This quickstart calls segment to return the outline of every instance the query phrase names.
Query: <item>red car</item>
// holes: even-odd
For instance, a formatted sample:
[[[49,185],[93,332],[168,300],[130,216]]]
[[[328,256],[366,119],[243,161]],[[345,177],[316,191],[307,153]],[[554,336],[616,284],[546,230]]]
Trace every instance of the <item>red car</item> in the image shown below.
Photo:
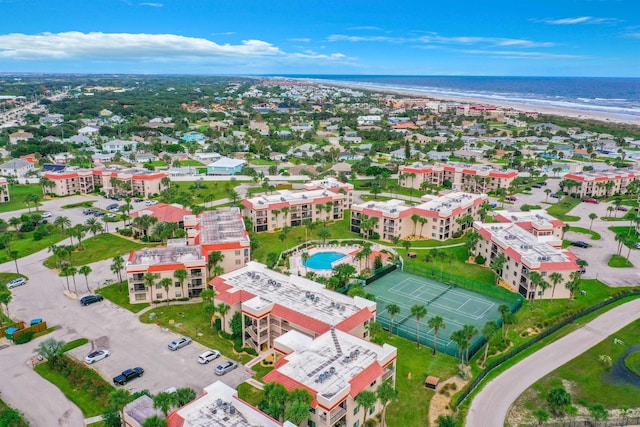
[[[510,197],[506,197],[505,200],[510,201],[516,201],[517,199],[517,197],[513,196],[508,196]]]
[[[599,203],[599,201],[593,198],[583,198],[582,201],[583,202],[597,204]]]

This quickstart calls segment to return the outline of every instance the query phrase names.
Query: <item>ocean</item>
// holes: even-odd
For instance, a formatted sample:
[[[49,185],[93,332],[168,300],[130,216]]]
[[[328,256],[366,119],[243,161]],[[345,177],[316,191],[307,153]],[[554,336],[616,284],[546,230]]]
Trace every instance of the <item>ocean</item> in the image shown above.
[[[448,76],[395,76],[373,75],[288,75],[287,77],[305,79],[330,83],[340,83],[370,89],[409,91],[419,95],[439,97],[444,99],[451,98],[468,98],[482,100],[496,104],[509,103],[538,107],[548,107],[609,114],[621,117],[636,119],[640,118],[640,78],[595,78],[555,77],[498,77]]]

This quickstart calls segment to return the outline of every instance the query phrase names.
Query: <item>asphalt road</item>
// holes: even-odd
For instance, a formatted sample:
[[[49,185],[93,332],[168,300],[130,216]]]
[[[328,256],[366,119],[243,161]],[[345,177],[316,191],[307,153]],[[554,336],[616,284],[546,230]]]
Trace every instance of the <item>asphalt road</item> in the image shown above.
[[[469,427],[503,427],[506,416],[512,404],[524,391],[541,378],[584,352],[601,341],[640,317],[640,298],[613,309],[586,324],[582,327],[529,356],[491,381],[476,395],[471,404],[465,425]]]

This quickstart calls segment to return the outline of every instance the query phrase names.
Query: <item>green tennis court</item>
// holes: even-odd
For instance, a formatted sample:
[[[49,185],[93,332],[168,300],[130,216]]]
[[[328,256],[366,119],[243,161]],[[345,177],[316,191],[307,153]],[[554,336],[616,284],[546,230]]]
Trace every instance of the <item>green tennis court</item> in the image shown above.
[[[429,319],[435,316],[440,316],[444,319],[445,329],[438,332],[437,341],[437,350],[455,356],[457,355],[457,345],[449,339],[452,333],[467,324],[472,324],[480,331],[488,321],[501,319],[498,307],[502,304],[510,304],[500,300],[491,298],[451,285],[444,284],[431,279],[396,270],[377,280],[367,286],[366,291],[375,295],[377,304],[377,320],[386,328],[390,328],[390,317],[385,307],[391,303],[398,305],[402,311],[394,317],[393,332],[403,337],[416,341],[417,333],[416,318],[411,315],[411,307],[416,304],[425,306],[428,312],[426,316],[420,320],[420,342],[433,348],[433,330],[427,326]],[[472,342],[469,349],[474,349],[481,338],[479,333]]]

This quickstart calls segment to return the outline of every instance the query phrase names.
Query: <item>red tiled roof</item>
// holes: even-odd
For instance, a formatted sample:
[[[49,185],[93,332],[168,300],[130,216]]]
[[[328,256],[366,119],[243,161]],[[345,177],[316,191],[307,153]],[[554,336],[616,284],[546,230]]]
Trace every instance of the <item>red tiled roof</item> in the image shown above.
[[[330,330],[330,325],[321,321],[280,305],[276,303],[271,313],[274,315],[287,320],[291,323],[298,325],[306,329],[312,330],[318,334],[321,334]]]
[[[367,320],[368,320],[372,317],[372,313],[369,309],[365,307],[358,312],[346,319],[336,325],[336,328],[343,331],[348,333],[356,327],[362,324]]]
[[[137,217],[141,215],[149,215],[155,217],[161,222],[169,222],[176,223],[184,220],[184,216],[193,214],[190,210],[176,207],[165,203],[158,203],[158,204],[146,207],[131,214],[132,217]]]
[[[374,362],[357,375],[351,380],[349,382],[351,386],[350,395],[354,398],[363,390],[367,388],[371,383],[382,375],[384,371],[378,362]]]

